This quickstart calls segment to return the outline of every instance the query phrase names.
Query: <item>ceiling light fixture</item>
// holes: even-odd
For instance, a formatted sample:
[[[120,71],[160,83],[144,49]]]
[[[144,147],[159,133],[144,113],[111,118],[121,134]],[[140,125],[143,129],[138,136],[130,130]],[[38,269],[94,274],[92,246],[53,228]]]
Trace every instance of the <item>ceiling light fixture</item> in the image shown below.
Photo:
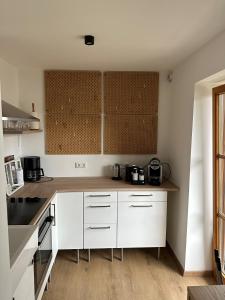
[[[85,35],[84,37],[85,45],[91,46],[89,45],[94,45],[94,36],[90,35]]]

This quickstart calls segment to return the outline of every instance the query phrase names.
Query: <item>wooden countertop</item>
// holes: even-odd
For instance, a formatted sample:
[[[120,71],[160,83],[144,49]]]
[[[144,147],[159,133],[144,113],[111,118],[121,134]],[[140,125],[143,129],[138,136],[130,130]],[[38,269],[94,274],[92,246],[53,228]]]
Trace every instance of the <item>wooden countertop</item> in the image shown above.
[[[188,299],[193,300],[218,300],[225,299],[225,286],[221,285],[211,285],[209,286],[204,286],[188,287]]]
[[[36,197],[47,198],[48,200],[44,206],[40,210],[30,224],[36,224],[41,215],[45,209],[49,204],[54,196],[56,192],[74,192],[97,191],[136,191],[163,191],[172,192],[180,190],[178,187],[169,181],[165,182],[159,186],[152,186],[148,184],[144,185],[133,185],[129,183],[122,180],[120,181],[116,181],[106,177],[55,177],[52,181],[35,183],[25,183],[24,187],[18,190],[12,197]]]

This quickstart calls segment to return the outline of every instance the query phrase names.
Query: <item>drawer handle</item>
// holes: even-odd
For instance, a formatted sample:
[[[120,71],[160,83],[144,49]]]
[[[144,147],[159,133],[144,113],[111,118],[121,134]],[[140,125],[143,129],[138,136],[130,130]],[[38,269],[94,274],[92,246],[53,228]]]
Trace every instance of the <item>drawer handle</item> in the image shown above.
[[[98,230],[101,229],[99,230],[104,229],[108,229],[112,228],[109,226],[105,226],[93,227],[91,226],[87,228],[89,228],[89,229],[94,230]]]
[[[89,195],[89,197],[109,197],[112,195],[110,194],[106,194],[102,195],[103,194],[99,195]]]
[[[130,196],[135,197],[149,197],[150,195],[150,197],[154,195],[150,194],[133,194]]]
[[[90,205],[87,207],[92,208],[109,208],[112,206],[110,205]]]
[[[130,205],[130,207],[153,207],[153,205]]]

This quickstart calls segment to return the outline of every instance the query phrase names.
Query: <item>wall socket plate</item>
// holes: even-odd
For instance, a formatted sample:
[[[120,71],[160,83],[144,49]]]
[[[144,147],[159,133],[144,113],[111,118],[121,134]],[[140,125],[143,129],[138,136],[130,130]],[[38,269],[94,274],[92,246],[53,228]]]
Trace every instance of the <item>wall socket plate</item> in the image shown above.
[[[85,162],[75,162],[75,168],[87,168],[87,163]]]

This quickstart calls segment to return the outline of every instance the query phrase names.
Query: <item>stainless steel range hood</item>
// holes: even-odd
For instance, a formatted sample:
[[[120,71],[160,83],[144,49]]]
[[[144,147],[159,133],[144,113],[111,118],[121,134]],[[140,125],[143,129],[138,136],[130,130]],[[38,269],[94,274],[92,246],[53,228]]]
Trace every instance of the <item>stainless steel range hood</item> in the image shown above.
[[[2,120],[15,121],[28,121],[26,122],[35,121],[41,121],[37,118],[32,116],[31,114],[27,113],[20,109],[2,100]]]
[[[3,132],[5,134],[17,134],[28,133],[32,131],[34,132],[32,129],[32,123],[35,123],[40,121],[41,120],[37,118],[28,113],[27,113],[20,109],[2,100],[2,112]]]

